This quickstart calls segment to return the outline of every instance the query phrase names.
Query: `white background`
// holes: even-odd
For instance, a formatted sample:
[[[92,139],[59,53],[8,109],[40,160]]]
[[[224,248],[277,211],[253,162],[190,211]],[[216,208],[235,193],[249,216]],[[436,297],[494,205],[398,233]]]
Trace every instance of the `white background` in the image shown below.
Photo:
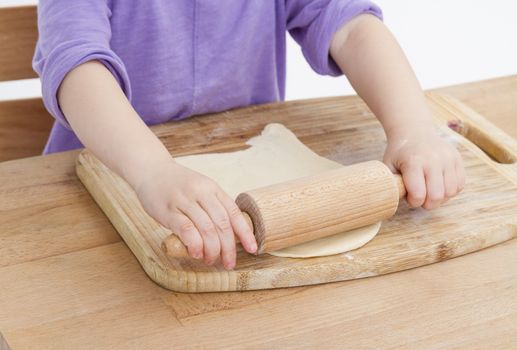
[[[399,40],[424,88],[430,88],[455,84],[513,74],[517,74],[517,0],[378,0],[375,2],[383,9],[385,22]],[[287,99],[294,99],[349,94],[354,92],[344,78],[332,78],[319,76],[312,72],[305,61],[298,46],[289,38],[288,42]],[[13,83],[0,83],[0,99],[6,99],[41,95],[38,81],[24,81]],[[23,4],[34,4],[35,0],[0,0],[0,6]],[[256,1],[274,1],[272,0],[252,0]]]

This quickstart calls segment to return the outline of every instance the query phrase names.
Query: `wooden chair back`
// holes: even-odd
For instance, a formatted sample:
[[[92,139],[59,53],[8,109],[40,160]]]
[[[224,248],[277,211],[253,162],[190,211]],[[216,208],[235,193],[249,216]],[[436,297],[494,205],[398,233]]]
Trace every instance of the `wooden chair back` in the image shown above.
[[[0,162],[8,160],[33,156],[41,154],[49,134],[53,120],[44,107],[41,98],[18,100],[0,101]],[[37,11],[36,6],[19,6],[17,7],[0,7],[0,82],[33,78],[38,77],[32,68],[32,59],[38,35],[37,22]]]

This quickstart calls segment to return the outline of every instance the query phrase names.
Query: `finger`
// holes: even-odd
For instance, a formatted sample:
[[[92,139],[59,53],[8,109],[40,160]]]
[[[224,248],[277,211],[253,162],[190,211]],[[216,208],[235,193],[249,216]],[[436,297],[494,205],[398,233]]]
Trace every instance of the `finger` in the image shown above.
[[[454,161],[447,164],[443,172],[444,188],[444,195],[446,200],[453,197],[457,194],[458,190],[458,184],[456,171],[455,167],[455,163]]]
[[[413,164],[406,167],[401,167],[401,171],[404,184],[406,188],[407,193],[407,201],[410,206],[414,208],[422,206],[425,200],[426,196],[426,190],[424,173],[422,165],[417,164]]]
[[[228,270],[235,268],[236,256],[236,246],[233,229],[229,218],[223,205],[219,201],[215,195],[205,198],[203,202],[200,202],[201,207],[207,212],[215,226],[218,233],[221,247],[221,256],[224,267]]]
[[[426,185],[426,193],[427,191],[426,199],[423,205],[424,208],[430,210],[438,207],[442,204],[444,197],[444,186],[443,171],[441,166],[439,167],[431,167],[424,170]]]
[[[188,217],[181,213],[174,213],[170,215],[167,226],[176,234],[178,235],[180,239],[187,248],[190,256],[196,259],[201,259],[203,256],[203,240],[201,236],[196,227]]]
[[[241,243],[245,250],[250,253],[255,253],[257,250],[257,243],[252,229],[244,218],[244,217],[241,211],[235,203],[229,196],[224,193],[218,193],[217,196],[219,200],[226,210],[230,219],[233,229],[234,233],[238,236]]]
[[[203,249],[205,264],[212,265],[218,258],[221,250],[219,236],[217,233],[215,226],[209,216],[196,202],[185,207],[185,209],[181,208],[190,219],[196,227],[200,234],[203,240]]]

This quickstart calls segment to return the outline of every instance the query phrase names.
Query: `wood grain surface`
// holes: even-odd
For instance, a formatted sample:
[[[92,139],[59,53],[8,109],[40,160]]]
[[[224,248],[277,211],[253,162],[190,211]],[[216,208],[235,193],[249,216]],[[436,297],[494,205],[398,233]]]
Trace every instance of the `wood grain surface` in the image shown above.
[[[517,264],[517,239],[484,250],[440,263],[378,277],[315,286],[235,293],[186,294],[170,292],[158,286],[145,276],[138,262],[75,176],[74,163],[78,153],[74,151],[59,154],[0,163],[0,333],[12,349],[78,349],[287,348],[375,348],[438,349],[444,348],[483,349],[514,349],[517,337]],[[471,93],[460,96],[464,101],[485,91],[475,110],[488,109],[490,120],[512,135],[517,135],[517,99],[506,98],[506,105],[496,103],[517,92],[517,77],[509,77],[486,83],[482,82],[467,86]],[[252,107],[265,113],[284,114],[319,101],[290,102],[272,107]],[[347,124],[354,97],[339,97],[334,106]],[[181,126],[167,124],[152,128],[167,144]],[[209,141],[208,135],[191,135],[192,144],[201,154]],[[188,136],[183,136],[187,144],[178,149],[188,153]],[[211,137],[217,142],[220,130]]]

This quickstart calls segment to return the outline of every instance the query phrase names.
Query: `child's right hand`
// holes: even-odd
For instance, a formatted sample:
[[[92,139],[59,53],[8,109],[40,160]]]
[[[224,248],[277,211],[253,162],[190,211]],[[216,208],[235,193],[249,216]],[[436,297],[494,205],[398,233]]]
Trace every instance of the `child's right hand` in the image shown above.
[[[124,94],[118,82],[104,64],[97,61],[89,61],[75,68],[67,74],[60,86],[58,94],[59,103],[68,121],[84,145],[88,148],[105,164],[116,173],[123,177],[135,190],[145,210],[156,220],[179,236],[192,257],[204,258],[207,263],[213,264],[220,255],[225,268],[230,269],[235,266],[236,251],[234,234],[238,236],[245,250],[251,253],[256,251],[256,242],[251,229],[233,200],[213,181],[204,176],[179,165],[171,157],[168,151],[152,131],[147,127]]]
[[[238,236],[244,249],[250,253],[255,253],[257,249],[257,244],[253,233],[236,204],[214,181],[203,175],[180,165],[172,159],[155,167],[148,171],[135,189],[145,211],[163,225],[173,231],[187,247],[190,256],[197,259],[204,258],[205,263],[212,265],[220,256],[225,268],[229,270],[234,268],[236,263],[236,245],[234,235]]]

